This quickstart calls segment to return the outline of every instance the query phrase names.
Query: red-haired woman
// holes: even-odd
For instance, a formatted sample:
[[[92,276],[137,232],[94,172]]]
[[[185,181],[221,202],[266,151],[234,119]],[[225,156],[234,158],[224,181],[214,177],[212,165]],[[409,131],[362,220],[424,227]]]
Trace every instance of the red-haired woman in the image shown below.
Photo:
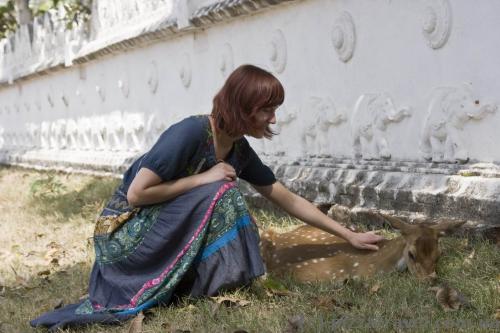
[[[284,101],[284,88],[272,74],[252,65],[242,65],[232,73],[214,99],[211,115],[189,117],[167,129],[149,151],[134,162],[124,175],[123,182],[103,211],[96,225],[94,236],[96,259],[90,278],[89,297],[81,302],[46,314],[32,321],[33,326],[48,326],[55,330],[60,327],[92,322],[118,322],[159,303],[168,303],[173,294],[187,294],[192,296],[213,295],[221,290],[244,285],[265,272],[260,254],[258,231],[252,220],[235,180],[241,178],[252,184],[257,191],[292,215],[312,225],[342,237],[359,249],[377,249],[375,243],[382,238],[371,233],[355,233],[343,227],[323,214],[309,202],[287,190],[275,177],[272,171],[264,165],[243,136],[248,135],[256,138],[271,137],[273,133],[269,125],[276,122],[275,110]]]

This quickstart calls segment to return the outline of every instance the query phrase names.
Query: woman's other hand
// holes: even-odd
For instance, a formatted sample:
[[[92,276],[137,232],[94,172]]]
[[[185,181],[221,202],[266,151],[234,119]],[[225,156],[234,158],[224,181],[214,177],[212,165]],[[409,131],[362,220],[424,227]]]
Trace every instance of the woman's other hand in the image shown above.
[[[221,180],[232,181],[236,180],[236,172],[234,168],[230,165],[223,162],[218,163],[208,170],[201,174],[203,177],[203,183],[207,184]]]
[[[385,238],[381,236],[376,234],[372,231],[369,232],[361,233],[353,233],[349,238],[348,240],[353,247],[360,249],[375,250],[379,249],[377,245],[374,244],[384,239]]]

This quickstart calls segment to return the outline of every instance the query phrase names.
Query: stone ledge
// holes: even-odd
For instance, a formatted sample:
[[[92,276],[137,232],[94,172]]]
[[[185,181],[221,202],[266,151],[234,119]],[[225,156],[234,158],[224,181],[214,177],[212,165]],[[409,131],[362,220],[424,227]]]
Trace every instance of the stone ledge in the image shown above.
[[[75,172],[99,175],[107,175],[117,177],[122,175],[133,161],[138,157],[138,153],[130,152],[111,152],[67,151],[45,150],[9,151],[4,150],[0,152],[0,164],[11,165],[44,170],[55,170],[69,172]]]
[[[487,229],[500,227],[500,179],[497,165],[472,165],[442,164],[407,162],[360,161],[356,163],[347,159],[314,159],[283,162],[267,157],[264,161],[271,166],[277,177],[291,190],[319,206],[328,207],[335,204],[346,207],[354,212],[369,209],[375,209],[393,212],[393,215],[405,217],[410,220],[414,217],[431,220],[439,218],[466,220],[469,228]],[[260,206],[263,202],[254,191],[250,190],[248,185],[242,185],[255,205]],[[353,214],[353,222],[366,223],[361,214]]]

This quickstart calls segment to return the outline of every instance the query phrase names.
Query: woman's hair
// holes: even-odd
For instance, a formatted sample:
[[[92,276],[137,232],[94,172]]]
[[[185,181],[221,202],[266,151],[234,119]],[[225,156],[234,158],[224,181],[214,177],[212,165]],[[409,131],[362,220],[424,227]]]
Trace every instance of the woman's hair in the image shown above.
[[[212,116],[216,127],[220,130],[224,130],[229,136],[238,136],[247,133],[253,129],[253,117],[259,109],[271,107],[276,107],[282,104],[284,100],[284,91],[283,87],[276,77],[270,73],[258,67],[251,65],[242,65],[236,69],[230,74],[221,90],[217,93],[213,100]],[[271,138],[274,134],[269,126],[265,132],[264,137]]]

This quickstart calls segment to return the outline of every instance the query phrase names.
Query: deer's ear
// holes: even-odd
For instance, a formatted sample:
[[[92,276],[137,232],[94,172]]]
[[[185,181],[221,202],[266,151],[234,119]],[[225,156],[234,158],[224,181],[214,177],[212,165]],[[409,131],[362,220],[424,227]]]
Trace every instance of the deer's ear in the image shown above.
[[[375,213],[379,216],[386,221],[394,228],[399,230],[403,233],[409,232],[413,227],[413,226],[396,217],[393,216],[380,213]]]
[[[441,219],[437,219],[437,224],[432,226],[431,228],[438,231],[439,232],[439,236],[444,236],[449,234],[456,230],[464,224],[467,222],[463,220]]]

